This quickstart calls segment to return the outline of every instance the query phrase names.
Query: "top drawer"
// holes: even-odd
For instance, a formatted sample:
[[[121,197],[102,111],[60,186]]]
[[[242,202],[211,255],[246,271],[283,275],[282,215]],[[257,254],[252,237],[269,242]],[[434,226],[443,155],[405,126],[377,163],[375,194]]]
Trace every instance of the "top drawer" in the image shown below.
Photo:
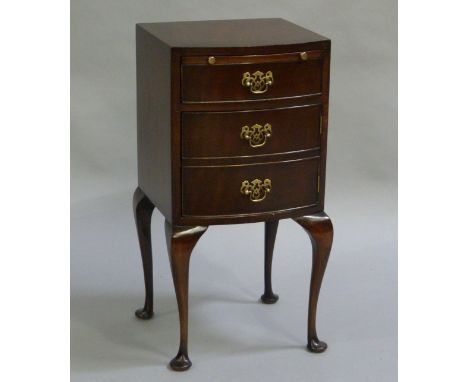
[[[183,103],[198,102],[219,102],[261,100],[283,98],[320,94],[322,90],[322,75],[323,55],[322,51],[308,51],[308,52],[255,56],[188,56],[182,58],[181,79],[181,95]]]

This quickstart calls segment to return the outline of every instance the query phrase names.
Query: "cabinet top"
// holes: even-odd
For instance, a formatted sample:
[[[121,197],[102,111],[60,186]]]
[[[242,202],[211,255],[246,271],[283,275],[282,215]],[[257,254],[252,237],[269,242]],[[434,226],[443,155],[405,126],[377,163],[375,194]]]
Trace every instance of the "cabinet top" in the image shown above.
[[[299,44],[324,41],[330,41],[327,38],[280,18],[264,18],[258,19],[218,20],[153,23],[141,23],[136,26],[142,28],[170,47],[187,48],[241,47]]]

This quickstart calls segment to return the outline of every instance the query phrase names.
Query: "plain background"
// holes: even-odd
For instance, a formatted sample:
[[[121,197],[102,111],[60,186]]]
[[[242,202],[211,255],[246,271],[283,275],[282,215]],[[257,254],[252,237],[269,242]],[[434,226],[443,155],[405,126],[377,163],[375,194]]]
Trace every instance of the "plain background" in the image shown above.
[[[170,380],[186,378],[203,381],[261,380],[282,381],[289,379],[300,381],[395,381],[397,373],[397,289],[396,285],[397,125],[397,6],[395,1],[189,1],[75,1],[71,2],[71,188],[71,333],[72,381]],[[273,268],[273,286],[280,299],[276,305],[265,306],[258,303],[263,284],[262,249],[263,229],[261,224],[211,227],[199,242],[192,255],[189,348],[194,367],[186,375],[171,373],[165,365],[178,349],[178,317],[163,235],[163,219],[157,211],[153,218],[153,239],[156,317],[146,323],[133,318],[133,312],[143,301],[142,273],[130,201],[136,181],[135,23],[180,20],[281,17],[332,38],[332,58],[326,212],[332,217],[335,228],[334,246],[321,294],[318,318],[319,336],[330,344],[328,351],[320,356],[305,352],[307,299],[310,270],[310,243],[301,228],[290,221],[280,222]]]

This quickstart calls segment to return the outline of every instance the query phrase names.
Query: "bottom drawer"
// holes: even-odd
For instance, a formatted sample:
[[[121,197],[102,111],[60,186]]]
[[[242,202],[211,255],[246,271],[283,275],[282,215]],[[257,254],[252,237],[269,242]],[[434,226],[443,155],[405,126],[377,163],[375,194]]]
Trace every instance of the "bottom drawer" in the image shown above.
[[[312,206],[318,203],[318,178],[320,161],[318,157],[284,162],[230,166],[184,167],[182,171],[182,216],[217,216],[260,213]]]

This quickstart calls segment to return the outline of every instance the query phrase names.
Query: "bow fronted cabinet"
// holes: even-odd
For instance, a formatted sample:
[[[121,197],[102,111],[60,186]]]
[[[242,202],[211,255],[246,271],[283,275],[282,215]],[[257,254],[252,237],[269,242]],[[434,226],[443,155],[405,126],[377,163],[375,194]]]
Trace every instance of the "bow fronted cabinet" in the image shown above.
[[[191,252],[209,225],[260,222],[265,223],[265,289],[260,301],[271,304],[279,300],[271,285],[272,256],[279,219],[293,218],[307,233],[312,243],[313,264],[310,288],[307,347],[311,352],[322,353],[328,346],[317,337],[315,320],[319,293],[331,248],[333,235],[332,223],[324,211],[325,179],[327,144],[330,59],[330,40],[282,19],[251,19],[243,20],[155,23],[136,25],[137,67],[138,185],[134,195],[134,211],[143,262],[146,296],[144,307],[136,312],[137,318],[146,319],[153,317],[153,289],[151,235],[151,218],[154,206],[164,215],[167,243],[180,317],[180,350],[170,364],[173,370],[186,370],[191,366],[187,344],[188,327],[189,263]]]

